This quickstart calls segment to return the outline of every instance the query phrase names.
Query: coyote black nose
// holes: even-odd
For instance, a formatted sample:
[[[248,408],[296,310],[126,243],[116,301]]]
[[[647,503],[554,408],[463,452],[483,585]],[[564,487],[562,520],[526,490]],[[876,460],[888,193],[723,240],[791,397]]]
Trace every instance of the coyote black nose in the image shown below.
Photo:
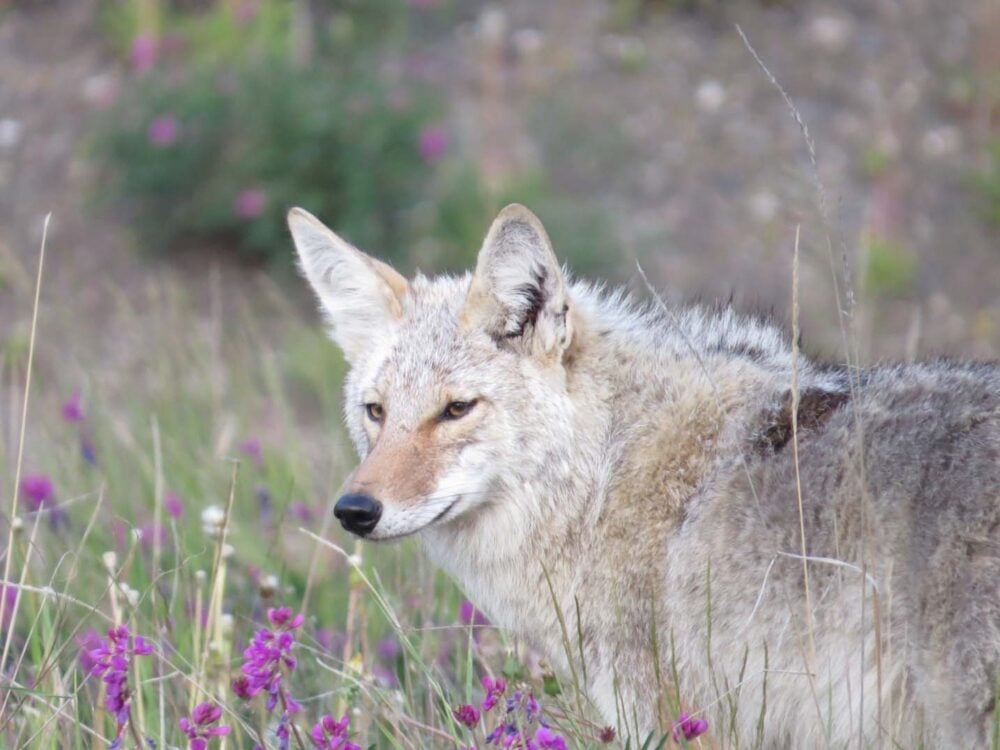
[[[359,536],[366,536],[375,528],[382,514],[382,504],[366,494],[353,493],[343,495],[337,502],[334,508],[334,515],[341,523],[344,529]]]

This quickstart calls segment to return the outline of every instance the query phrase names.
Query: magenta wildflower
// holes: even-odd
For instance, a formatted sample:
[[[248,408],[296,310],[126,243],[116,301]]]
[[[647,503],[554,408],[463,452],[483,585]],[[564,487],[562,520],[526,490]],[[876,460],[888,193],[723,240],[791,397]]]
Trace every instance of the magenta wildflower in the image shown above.
[[[130,713],[131,694],[128,684],[128,673],[131,657],[151,654],[153,650],[152,646],[140,636],[131,637],[128,627],[124,625],[110,628],[107,639],[99,642],[98,646],[88,654],[93,661],[90,673],[101,677],[106,689],[105,708],[115,717],[117,724],[115,740],[119,740],[129,719]]]
[[[311,506],[300,500],[291,502],[288,507],[289,512],[295,519],[304,524],[309,524],[316,518]]]
[[[453,710],[453,715],[456,721],[471,729],[478,725],[480,718],[480,712],[476,707],[470,704],[461,704]]]
[[[240,218],[248,220],[258,218],[264,211],[268,202],[268,198],[266,193],[263,189],[257,188],[248,188],[239,192],[234,201],[234,213]]]
[[[4,612],[3,616],[3,620],[0,624],[5,629],[7,629],[13,616],[13,611],[18,599],[19,589],[17,585],[13,584],[4,584],[0,583],[0,595],[2,595],[3,602],[2,607]]]
[[[499,677],[494,680],[488,676],[482,677],[482,684],[487,693],[482,703],[483,710],[487,712],[491,710],[499,701],[500,696],[506,691],[506,682],[503,677]]]
[[[257,631],[251,643],[244,652],[245,661],[242,667],[242,676],[232,683],[232,688],[241,698],[250,699],[262,692],[267,692],[266,708],[270,713],[280,702],[284,715],[296,714],[302,709],[284,687],[282,681],[286,672],[290,674],[298,664],[291,652],[295,642],[295,630],[300,627],[304,619],[303,614],[293,615],[289,607],[267,609],[267,617],[274,629],[263,628]]]
[[[172,146],[177,142],[179,133],[179,124],[177,119],[172,115],[163,115],[153,119],[148,128],[147,133],[147,137],[150,143],[155,146],[161,148],[166,148]]]
[[[260,466],[263,460],[263,455],[262,446],[260,440],[254,436],[241,442],[238,447],[238,450],[248,456],[255,465]]]
[[[346,714],[338,721],[328,714],[323,716],[321,721],[314,726],[310,733],[310,738],[315,748],[319,750],[361,750],[360,746],[347,740],[347,734],[349,727],[349,720]]]
[[[183,512],[183,505],[181,497],[177,493],[169,492],[164,495],[164,508],[169,516],[175,520],[178,520],[181,516]]]
[[[145,73],[152,69],[157,62],[159,51],[159,44],[157,39],[153,34],[146,32],[138,35],[133,39],[130,52],[130,59],[133,66],[139,73]]]
[[[181,729],[189,739],[189,750],[206,750],[211,737],[228,735],[231,731],[230,726],[222,725],[216,727],[210,726],[219,721],[222,715],[222,708],[212,703],[201,703],[195,707],[190,718],[185,717],[180,719],[179,724]]]
[[[490,623],[483,613],[474,606],[471,601],[464,598],[459,607],[459,619],[464,625],[471,626],[488,626]]]
[[[539,750],[567,750],[567,745],[565,739],[561,736],[555,733],[547,726],[541,724],[536,731],[533,738]]]
[[[686,712],[682,712],[675,723],[672,732],[673,739],[679,743],[682,734],[685,740],[691,740],[703,734],[708,730],[709,726],[708,722],[703,719],[696,719],[692,717]]]
[[[49,477],[39,474],[27,475],[22,478],[20,486],[22,495],[30,510],[37,511],[45,507],[51,506],[54,496],[54,485]]]
[[[91,654],[101,646],[103,640],[99,632],[92,628],[76,636],[75,641],[79,649],[79,659],[81,668],[89,674],[97,662]]]
[[[66,422],[77,423],[84,421],[84,414],[81,403],[81,394],[79,390],[74,390],[68,399],[62,404],[61,413],[63,418]]]
[[[422,130],[419,137],[418,151],[422,159],[426,162],[430,163],[435,162],[442,158],[447,150],[448,146],[448,137],[444,128],[440,125],[429,125]]]
[[[609,726],[605,726],[600,730],[598,737],[599,741],[606,744],[613,742],[616,736],[616,732],[614,728]]]

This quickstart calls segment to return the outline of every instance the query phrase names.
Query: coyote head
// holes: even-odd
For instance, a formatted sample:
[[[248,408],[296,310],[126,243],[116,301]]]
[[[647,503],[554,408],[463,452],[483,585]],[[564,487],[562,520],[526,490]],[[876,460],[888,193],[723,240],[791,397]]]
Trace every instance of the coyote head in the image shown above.
[[[427,279],[419,274],[410,282],[388,265],[356,249],[302,209],[292,209],[288,219],[303,271],[316,293],[335,342],[342,348],[350,368],[345,385],[345,420],[361,459],[334,510],[346,530],[374,540],[397,539],[430,527],[473,518],[504,494],[502,489],[530,482],[531,470],[569,439],[572,410],[567,398],[564,357],[572,335],[570,300],[548,237],[539,220],[523,206],[510,205],[499,214],[486,236],[473,275]]]

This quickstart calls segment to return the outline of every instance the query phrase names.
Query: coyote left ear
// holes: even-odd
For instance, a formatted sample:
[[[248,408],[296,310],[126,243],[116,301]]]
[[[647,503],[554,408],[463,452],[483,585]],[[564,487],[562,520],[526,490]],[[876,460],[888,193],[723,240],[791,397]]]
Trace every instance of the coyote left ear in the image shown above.
[[[460,319],[465,327],[483,327],[500,345],[509,344],[524,352],[544,358],[559,357],[570,341],[571,333],[563,277],[546,231],[537,217],[524,206],[513,204],[503,209],[492,224],[479,254],[476,268]]]

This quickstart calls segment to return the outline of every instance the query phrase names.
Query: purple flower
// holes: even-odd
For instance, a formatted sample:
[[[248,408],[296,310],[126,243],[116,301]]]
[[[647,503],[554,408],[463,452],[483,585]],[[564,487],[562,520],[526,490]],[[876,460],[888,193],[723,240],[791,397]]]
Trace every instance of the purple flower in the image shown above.
[[[475,608],[473,604],[468,600],[463,599],[459,608],[459,619],[464,625],[471,626],[487,626],[490,624],[488,620],[482,612]]]
[[[85,432],[80,435],[80,442],[81,456],[86,463],[92,466],[96,466],[97,462],[95,450],[92,440],[88,434]]]
[[[681,735],[687,740],[691,740],[699,736],[707,731],[709,727],[708,721],[701,719],[696,719],[692,717],[686,712],[682,712],[675,723],[672,732],[673,739],[679,743]]]
[[[37,511],[45,507],[51,506],[54,495],[54,487],[50,478],[44,475],[37,474],[35,475],[27,475],[22,478],[20,485],[22,496],[31,511]]]
[[[430,163],[435,162],[442,158],[447,150],[448,146],[448,137],[444,128],[440,125],[428,125],[421,132],[419,138],[418,151],[422,159],[426,162]]]
[[[553,732],[546,725],[540,725],[536,731],[534,736],[534,740],[540,750],[567,750],[567,745],[565,739],[561,736]]]
[[[16,584],[4,584],[0,583],[0,592],[3,602],[0,607],[3,607],[4,612],[2,624],[3,629],[7,629],[13,616],[13,611],[18,599],[19,589]]]
[[[183,512],[183,505],[181,497],[177,493],[169,492],[164,496],[164,507],[169,516],[175,520],[178,520],[181,516]]]
[[[598,737],[599,741],[606,744],[613,742],[616,736],[616,732],[614,728],[609,726],[605,726],[600,730]]]
[[[95,659],[90,654],[101,646],[103,640],[99,632],[92,628],[76,636],[75,641],[79,649],[79,659],[81,668],[89,674],[92,670],[96,663]]]
[[[500,696],[502,696],[506,689],[506,682],[503,677],[499,677],[494,680],[488,676],[482,677],[482,684],[487,693],[482,703],[482,707],[485,712],[489,711],[498,703]]]
[[[238,450],[248,456],[255,465],[260,466],[263,460],[262,446],[260,441],[257,437],[252,437],[241,442],[238,447]]]
[[[61,413],[63,418],[66,422],[77,423],[84,421],[84,413],[81,404],[81,394],[79,390],[74,390],[69,398],[62,404]]]
[[[394,637],[390,636],[379,641],[376,645],[376,653],[380,659],[391,662],[397,658],[401,650],[398,640]]]
[[[480,718],[480,712],[476,707],[470,704],[461,704],[453,710],[453,717],[460,723],[471,729],[478,725]]]
[[[265,191],[260,188],[248,188],[239,192],[234,201],[234,213],[240,218],[248,220],[254,219],[260,216],[264,211],[268,203],[268,197]]]
[[[213,703],[201,703],[195,707],[190,718],[185,717],[180,719],[179,724],[181,729],[189,739],[190,750],[206,750],[211,737],[228,735],[231,730],[229,726],[221,725],[216,727],[210,726],[220,720],[222,713],[222,709]]]
[[[293,517],[301,523],[308,524],[314,520],[314,514],[312,508],[306,503],[302,501],[293,501],[289,506],[289,511]]]
[[[300,627],[304,619],[303,614],[293,615],[290,607],[268,608],[267,617],[274,630],[265,628],[258,630],[251,643],[243,653],[245,661],[242,667],[242,676],[233,682],[232,687],[240,698],[249,699],[262,692],[267,692],[266,708],[270,712],[280,703],[285,716],[300,712],[301,707],[287,691],[282,682],[284,677],[295,669],[297,662],[291,652],[295,642],[295,630]]]
[[[131,693],[128,686],[128,673],[131,657],[141,655],[150,655],[153,651],[152,646],[139,635],[132,638],[126,625],[109,628],[107,640],[101,639],[96,647],[89,652],[89,657],[93,662],[90,673],[101,677],[105,685],[106,695],[105,705],[107,710],[116,718],[117,726],[115,741],[120,740],[130,715]]]
[[[359,746],[347,740],[347,734],[349,727],[349,720],[346,714],[338,722],[331,715],[327,714],[322,717],[320,722],[313,727],[310,733],[310,738],[314,747],[320,750],[362,750]]]
[[[153,68],[158,58],[159,48],[159,44],[157,38],[151,33],[145,32],[134,37],[131,46],[130,55],[130,59],[133,66],[139,73],[145,73]]]
[[[179,124],[177,119],[172,115],[163,115],[153,119],[148,128],[147,135],[149,142],[155,146],[161,148],[166,148],[175,144],[178,138],[179,132]]]

